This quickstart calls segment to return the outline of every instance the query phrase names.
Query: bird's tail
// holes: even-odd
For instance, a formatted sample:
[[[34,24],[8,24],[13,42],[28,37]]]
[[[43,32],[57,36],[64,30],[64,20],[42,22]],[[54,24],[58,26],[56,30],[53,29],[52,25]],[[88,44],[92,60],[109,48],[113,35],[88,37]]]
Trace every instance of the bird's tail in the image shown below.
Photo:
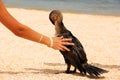
[[[105,73],[109,72],[108,71],[94,66],[89,64],[84,64],[81,66],[83,66],[85,73],[87,73],[92,77],[99,77],[101,75],[99,74]]]

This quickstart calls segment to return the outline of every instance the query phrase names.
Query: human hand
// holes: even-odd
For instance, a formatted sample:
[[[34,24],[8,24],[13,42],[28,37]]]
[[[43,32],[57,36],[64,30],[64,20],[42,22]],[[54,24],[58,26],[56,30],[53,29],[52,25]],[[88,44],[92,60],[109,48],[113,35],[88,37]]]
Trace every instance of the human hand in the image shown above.
[[[56,50],[66,51],[70,51],[71,50],[66,47],[67,45],[72,46],[75,44],[70,42],[72,39],[70,38],[63,38],[63,36],[61,37],[55,37],[51,38],[53,39],[53,42],[51,48],[55,49]],[[66,45],[66,46],[65,47],[65,45]]]

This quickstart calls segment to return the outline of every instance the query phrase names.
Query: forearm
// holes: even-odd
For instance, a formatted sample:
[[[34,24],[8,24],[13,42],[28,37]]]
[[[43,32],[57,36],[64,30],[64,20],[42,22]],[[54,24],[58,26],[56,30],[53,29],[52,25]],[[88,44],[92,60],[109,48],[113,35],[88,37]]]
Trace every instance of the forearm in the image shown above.
[[[46,36],[39,33],[24,25],[20,23],[11,15],[10,14],[6,9],[1,0],[0,1],[0,22],[5,25],[6,29],[7,28],[15,34],[15,35],[29,40],[41,43],[46,45],[54,49],[64,51],[66,50],[69,51],[69,49],[63,45],[69,45],[71,46],[75,44],[71,43],[68,43],[72,40],[70,39],[63,39],[63,37],[59,37],[49,38]]]
[[[43,44],[48,45],[50,44],[49,39],[48,37],[37,32],[28,27],[27,26],[20,23],[16,20],[10,15],[5,15],[7,16],[2,16],[1,19],[2,24],[6,25],[4,26],[6,27],[11,31],[17,36],[27,39],[32,41],[39,42]],[[44,36],[43,37],[41,41],[38,40],[42,37],[40,36]]]
[[[29,40],[40,43],[44,44],[48,46],[50,45],[50,42],[49,37],[46,36],[37,32],[26,26],[22,24],[20,26],[22,27],[18,29],[16,33],[15,31],[15,35]],[[40,39],[41,39],[41,40],[40,41]]]
[[[35,31],[28,27],[24,25],[21,25],[25,27],[25,28],[18,30],[17,34],[16,35],[23,38],[33,41],[44,44],[48,46],[50,45],[50,42],[49,37],[46,36]],[[40,41],[40,39],[41,39],[41,40]]]
[[[41,39],[40,43],[48,45],[50,44],[49,39],[47,36],[42,35],[39,33],[35,31],[24,25],[20,23],[11,15],[9,13],[6,9],[4,5],[2,4],[1,0],[0,1],[0,22],[6,26],[4,27],[6,27],[11,31],[17,36],[27,39],[32,41],[39,42],[39,40],[41,37],[42,36],[43,36],[42,41]]]

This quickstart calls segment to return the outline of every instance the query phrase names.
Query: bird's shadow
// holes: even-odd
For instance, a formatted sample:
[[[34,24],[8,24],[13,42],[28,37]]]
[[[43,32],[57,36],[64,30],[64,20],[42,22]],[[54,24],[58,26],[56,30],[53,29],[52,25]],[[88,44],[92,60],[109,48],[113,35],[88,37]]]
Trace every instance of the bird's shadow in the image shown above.
[[[19,72],[11,71],[1,71],[0,69],[0,74],[12,74],[10,75],[19,74],[57,74],[55,75],[60,74],[66,74],[65,71],[57,69],[58,70],[50,69],[44,69],[30,68],[24,68],[24,71],[17,71]],[[96,63],[92,63],[92,65],[94,65],[98,67],[109,69],[113,69],[114,68],[120,70],[120,65],[104,65]],[[104,77],[98,77],[100,78],[96,77],[91,77],[88,75],[83,75],[78,72],[70,74],[71,75],[79,76],[91,78],[101,79],[102,78],[106,78]],[[44,63],[44,65],[51,66],[67,66],[65,64],[57,63]]]
[[[61,70],[57,69],[59,70],[47,69],[36,69],[30,68],[26,68],[26,70],[38,71],[39,72],[43,74],[66,74],[65,71]],[[109,69],[113,69],[114,68],[120,70],[120,65],[104,65],[96,63],[91,63],[92,65],[103,68]],[[79,73],[80,72],[75,72],[77,73],[70,73],[70,75],[80,76],[85,77],[87,77],[93,79],[93,78],[96,79],[101,79],[106,78],[104,76],[96,77],[92,77],[88,75],[84,75]],[[67,66],[65,64],[57,63],[44,63],[45,65],[52,66]]]
[[[92,65],[104,68],[113,69],[115,68],[116,69],[120,70],[120,65],[104,65],[97,63],[91,63]]]
[[[97,63],[89,63],[92,65],[103,68],[114,69],[114,68],[120,70],[120,65],[105,65]],[[65,64],[57,63],[44,63],[45,65],[52,66],[67,66]]]

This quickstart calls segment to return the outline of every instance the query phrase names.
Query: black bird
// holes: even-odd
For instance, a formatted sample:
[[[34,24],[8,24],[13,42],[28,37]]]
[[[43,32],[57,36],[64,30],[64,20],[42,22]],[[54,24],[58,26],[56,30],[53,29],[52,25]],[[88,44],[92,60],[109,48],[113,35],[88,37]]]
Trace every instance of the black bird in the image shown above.
[[[99,77],[99,75],[105,72],[107,72],[106,70],[96,67],[87,63],[87,59],[86,54],[82,45],[78,39],[64,26],[63,22],[63,18],[62,13],[58,10],[54,10],[49,14],[49,18],[53,25],[55,25],[56,35],[60,37],[61,36],[63,36],[65,38],[72,38],[72,42],[76,45],[72,46],[66,46],[71,50],[69,51],[60,51],[62,54],[64,58],[66,65],[67,63],[67,68],[66,73],[71,73],[76,72],[76,68],[77,69],[79,70],[81,74],[85,74],[85,76],[87,72],[90,76],[91,77]],[[72,71],[70,71],[71,64],[73,67],[74,65],[74,70]]]

